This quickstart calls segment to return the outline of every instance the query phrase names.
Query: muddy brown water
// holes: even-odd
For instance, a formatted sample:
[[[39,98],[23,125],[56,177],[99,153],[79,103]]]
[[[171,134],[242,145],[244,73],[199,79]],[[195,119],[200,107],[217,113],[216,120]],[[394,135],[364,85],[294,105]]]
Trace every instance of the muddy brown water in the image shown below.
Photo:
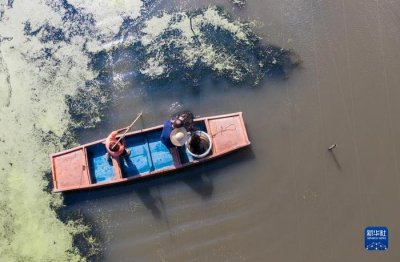
[[[94,130],[89,130],[81,134],[81,143],[105,137],[110,130],[129,124],[137,112],[144,110],[143,122],[136,128],[158,125],[177,108],[191,109],[197,116],[203,116],[242,111],[252,145],[222,159],[169,176],[94,191],[65,194],[65,202],[69,211],[81,211],[95,226],[105,246],[101,260],[108,261],[400,261],[399,199],[400,195],[400,102],[400,51],[400,5],[398,1],[344,1],[274,1],[257,0],[247,2],[246,8],[239,10],[224,2],[235,15],[260,21],[265,25],[256,31],[267,41],[282,47],[293,49],[304,62],[285,79],[266,79],[259,88],[233,87],[226,83],[204,82],[199,89],[166,88],[154,93],[138,92],[133,88],[113,106],[104,123]],[[364,228],[375,225],[387,226],[389,230],[389,251],[371,252],[364,249]],[[332,151],[328,151],[328,146],[338,144]]]

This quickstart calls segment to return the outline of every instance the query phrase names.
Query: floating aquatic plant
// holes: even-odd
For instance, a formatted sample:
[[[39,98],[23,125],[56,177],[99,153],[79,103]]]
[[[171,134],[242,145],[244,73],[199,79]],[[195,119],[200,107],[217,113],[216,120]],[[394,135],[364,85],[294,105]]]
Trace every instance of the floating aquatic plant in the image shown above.
[[[235,5],[239,7],[244,7],[246,4],[246,0],[231,0],[231,2]]]
[[[132,61],[132,66],[128,70],[134,72],[136,76],[147,81],[162,80],[171,81],[175,80],[182,81],[189,85],[197,85],[201,79],[208,75],[229,80],[235,83],[248,83],[256,85],[266,76],[285,76],[288,72],[297,62],[292,52],[272,45],[264,44],[258,36],[253,32],[251,23],[235,20],[220,7],[212,6],[195,11],[170,13],[163,12],[156,16],[150,18],[144,22],[139,31],[137,40],[127,47],[122,48],[131,53],[129,57]],[[116,49],[113,55],[115,57],[119,56],[122,50]]]

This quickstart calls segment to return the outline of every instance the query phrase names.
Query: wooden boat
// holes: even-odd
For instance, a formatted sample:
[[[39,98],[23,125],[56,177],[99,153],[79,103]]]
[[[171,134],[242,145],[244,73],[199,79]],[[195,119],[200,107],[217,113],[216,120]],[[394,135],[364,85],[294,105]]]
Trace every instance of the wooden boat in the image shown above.
[[[242,116],[241,112],[230,114],[199,118],[194,120],[196,128],[207,133],[212,139],[212,149],[209,155],[203,158],[197,159],[187,153],[184,146],[179,149],[180,159],[174,163],[172,156],[169,151],[160,140],[160,136],[162,129],[162,125],[155,127],[127,133],[125,140],[126,147],[132,151],[129,157],[121,157],[109,161],[105,158],[106,150],[104,143],[105,139],[100,140],[57,153],[51,155],[52,173],[54,184],[54,192],[86,189],[104,186],[155,176],[163,175],[172,171],[196,165],[219,157],[241,148],[248,146],[250,144]]]

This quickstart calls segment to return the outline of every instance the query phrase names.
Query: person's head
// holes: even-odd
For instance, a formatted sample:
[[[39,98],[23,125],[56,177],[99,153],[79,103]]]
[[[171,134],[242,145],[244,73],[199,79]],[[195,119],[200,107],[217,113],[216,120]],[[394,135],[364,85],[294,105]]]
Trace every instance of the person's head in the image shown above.
[[[109,149],[113,151],[118,151],[120,146],[120,145],[115,142],[111,142],[110,144],[110,148]]]
[[[173,124],[173,128],[179,128],[183,126],[183,122],[185,120],[179,116],[179,117],[174,120],[172,126]]]
[[[173,121],[173,127],[175,128],[179,128],[183,126],[187,129],[192,125],[193,119],[193,114],[189,111],[183,111],[185,112],[180,113],[178,117]]]

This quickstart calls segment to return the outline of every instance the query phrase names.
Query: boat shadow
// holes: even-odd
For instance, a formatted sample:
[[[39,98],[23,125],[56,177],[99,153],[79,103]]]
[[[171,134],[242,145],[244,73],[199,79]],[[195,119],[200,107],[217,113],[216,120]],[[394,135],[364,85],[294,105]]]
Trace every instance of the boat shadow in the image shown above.
[[[145,207],[152,212],[152,216],[156,219],[167,219],[166,215],[164,202],[160,188],[172,184],[179,182],[183,182],[204,200],[211,199],[215,189],[213,181],[214,177],[227,173],[220,172],[224,167],[228,166],[237,165],[255,158],[254,152],[250,146],[209,162],[203,163],[189,169],[178,170],[172,173],[161,176],[151,177],[125,183],[102,188],[96,188],[84,191],[64,192],[64,203],[66,206],[77,205],[82,202],[101,201],[102,198],[106,199],[114,197],[128,196],[133,193],[137,196]]]
[[[162,209],[164,209],[164,203],[161,196],[160,192],[158,192],[158,194],[153,193],[150,189],[151,188],[144,187],[140,187],[135,190],[136,195],[138,196],[146,208],[151,211],[153,217],[157,219],[161,219],[162,217]]]

